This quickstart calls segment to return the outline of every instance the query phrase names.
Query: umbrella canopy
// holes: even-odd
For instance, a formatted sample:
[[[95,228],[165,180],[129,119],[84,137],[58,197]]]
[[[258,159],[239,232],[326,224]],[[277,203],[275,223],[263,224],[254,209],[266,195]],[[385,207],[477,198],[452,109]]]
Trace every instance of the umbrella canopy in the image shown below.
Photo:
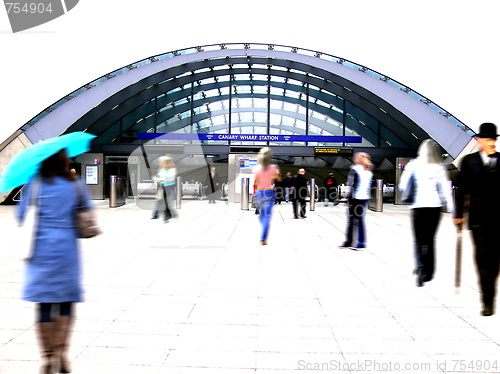
[[[44,160],[63,149],[66,149],[68,157],[74,157],[89,150],[90,142],[97,136],[82,132],[75,132],[53,138],[51,138],[35,144],[23,150],[16,155],[6,167],[3,173],[0,177],[0,192],[6,192],[27,183],[39,172],[41,164]]]

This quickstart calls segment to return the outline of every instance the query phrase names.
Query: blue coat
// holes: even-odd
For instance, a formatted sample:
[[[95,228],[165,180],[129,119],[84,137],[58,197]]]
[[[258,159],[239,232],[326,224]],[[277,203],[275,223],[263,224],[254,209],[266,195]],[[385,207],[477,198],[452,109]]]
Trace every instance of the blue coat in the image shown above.
[[[35,230],[32,242],[31,258],[27,261],[25,276],[25,282],[22,298],[28,301],[42,303],[82,302],[82,284],[80,251],[75,223],[75,209],[79,205],[76,187],[76,183],[80,184],[83,205],[88,209],[92,208],[86,186],[80,180],[72,182],[61,177],[54,177],[49,180],[45,180],[29,183],[25,197],[17,206],[16,215],[19,224],[22,224],[33,196],[35,208]],[[33,185],[36,196],[32,193]]]

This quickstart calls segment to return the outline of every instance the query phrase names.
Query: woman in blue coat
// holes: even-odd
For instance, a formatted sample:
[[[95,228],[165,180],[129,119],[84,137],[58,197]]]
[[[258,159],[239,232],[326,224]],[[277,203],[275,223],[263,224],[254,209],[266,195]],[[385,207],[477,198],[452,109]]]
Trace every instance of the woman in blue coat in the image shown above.
[[[66,356],[70,330],[73,319],[73,303],[82,301],[81,259],[75,220],[75,210],[80,204],[88,209],[92,208],[86,187],[69,171],[69,162],[64,149],[56,154],[43,161],[39,179],[35,179],[28,184],[26,196],[17,207],[16,216],[19,224],[23,223],[29,205],[34,205],[36,217],[34,227],[34,234],[31,246],[31,255],[26,264],[25,282],[22,296],[24,300],[37,303],[37,327],[43,360],[42,373],[53,373],[56,368],[61,373],[70,373]]]

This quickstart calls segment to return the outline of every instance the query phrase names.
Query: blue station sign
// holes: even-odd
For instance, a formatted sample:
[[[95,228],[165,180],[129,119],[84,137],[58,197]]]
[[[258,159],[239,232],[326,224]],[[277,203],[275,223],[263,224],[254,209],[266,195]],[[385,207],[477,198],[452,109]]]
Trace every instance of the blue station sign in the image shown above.
[[[150,140],[158,138],[168,140],[190,140],[213,141],[226,141],[249,142],[266,142],[270,141],[275,142],[300,142],[343,143],[362,143],[362,136],[332,136],[310,135],[277,135],[255,134],[218,134],[174,133],[138,133],[138,139],[145,140]]]

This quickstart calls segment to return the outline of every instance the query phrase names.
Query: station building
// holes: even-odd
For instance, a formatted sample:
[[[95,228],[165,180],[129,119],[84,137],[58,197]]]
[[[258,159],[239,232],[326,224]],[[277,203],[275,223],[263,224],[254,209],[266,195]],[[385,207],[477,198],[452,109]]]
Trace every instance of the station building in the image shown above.
[[[403,84],[361,65],[321,52],[279,45],[242,43],[200,46],[149,57],[102,76],[65,96],[22,126],[0,145],[0,173],[14,155],[22,149],[42,140],[70,132],[85,131],[98,136],[93,142],[91,152],[75,159],[76,165],[89,182],[94,199],[102,199],[108,196],[110,175],[117,175],[126,179],[128,195],[136,195],[138,184],[149,181],[156,170],[158,156],[172,154],[183,182],[204,181],[209,166],[215,166],[222,179],[228,183],[230,200],[237,201],[238,178],[250,172],[258,151],[262,146],[271,146],[283,175],[289,170],[293,174],[302,166],[319,185],[330,171],[335,173],[339,183],[344,183],[355,152],[362,151],[370,153],[375,166],[375,176],[390,184],[396,183],[402,164],[414,156],[422,141],[432,137],[440,146],[446,162],[452,170],[455,161],[475,147],[474,132],[441,107]],[[0,199],[5,200],[10,194],[4,194]]]

